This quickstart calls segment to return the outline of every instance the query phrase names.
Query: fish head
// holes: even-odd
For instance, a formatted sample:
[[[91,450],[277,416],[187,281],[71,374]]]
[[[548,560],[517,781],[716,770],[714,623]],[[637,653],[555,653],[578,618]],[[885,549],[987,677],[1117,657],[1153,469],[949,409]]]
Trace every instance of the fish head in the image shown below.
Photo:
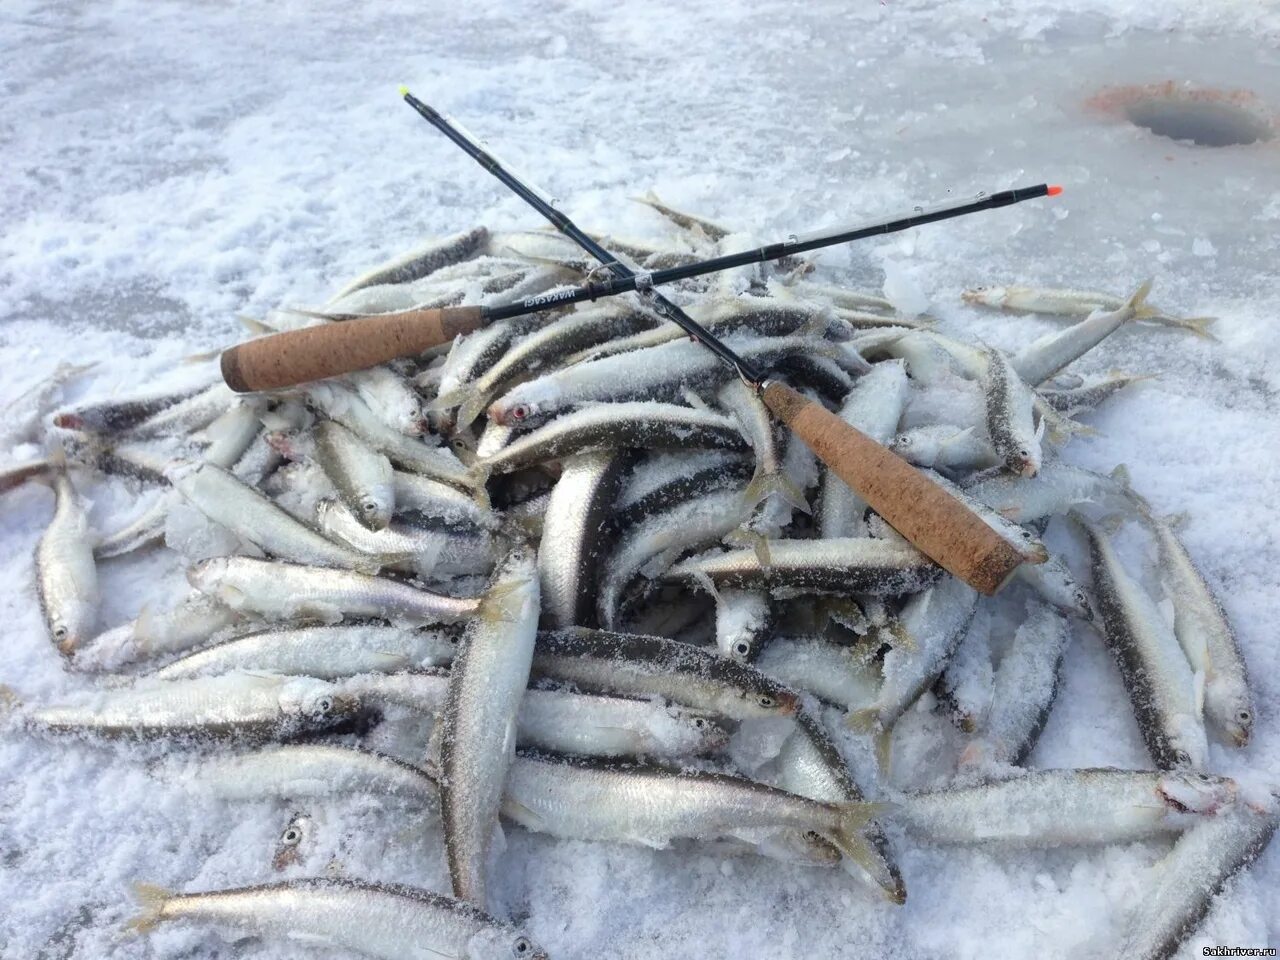
[[[528,937],[510,928],[491,923],[484,926],[467,941],[464,954],[465,960],[549,960],[549,954]]]
[[[1077,585],[1071,589],[1071,598],[1074,608],[1074,612],[1083,619],[1087,621],[1094,621],[1095,615],[1093,601],[1088,591],[1082,587]]]
[[[1237,784],[1230,778],[1192,771],[1167,772],[1160,777],[1156,790],[1172,813],[1210,815],[1233,803],[1237,794]]]
[[[923,466],[933,466],[939,453],[939,444],[928,435],[918,432],[901,433],[890,442],[890,448],[900,456],[912,463]]]
[[[1211,719],[1229,738],[1236,747],[1244,747],[1249,743],[1254,717],[1251,697],[1245,684],[1237,679],[1216,677],[1208,682],[1209,694],[1206,698],[1206,709]]]
[[[361,520],[368,528],[376,530],[385,529],[391,519],[394,509],[394,494],[392,486],[379,484],[370,487],[362,492],[358,502]]]
[[[996,307],[1002,306],[1007,298],[1007,289],[1001,286],[991,287],[980,286],[972,289],[963,291],[961,295],[964,302],[971,304],[979,304]]]
[[[736,719],[746,719],[776,717],[790,717],[798,712],[800,705],[799,695],[779,684],[769,683],[746,686],[730,694],[732,702],[725,703],[722,709],[723,713]]]
[[[330,727],[356,715],[361,707],[359,698],[351,693],[343,692],[335,684],[309,678],[298,678],[283,685],[278,696],[282,714],[310,727]]]
[[[272,868],[279,871],[301,862],[314,831],[314,822],[310,816],[300,813],[293,816],[278,838],[272,858]]]
[[[229,564],[228,557],[215,557],[198,562],[187,570],[187,579],[190,584],[202,593],[213,594],[227,572]]]
[[[663,744],[675,752],[698,755],[719,752],[728,746],[730,734],[715,718],[712,712],[672,707],[668,711],[678,727],[674,735],[654,737],[660,741],[670,741]]]

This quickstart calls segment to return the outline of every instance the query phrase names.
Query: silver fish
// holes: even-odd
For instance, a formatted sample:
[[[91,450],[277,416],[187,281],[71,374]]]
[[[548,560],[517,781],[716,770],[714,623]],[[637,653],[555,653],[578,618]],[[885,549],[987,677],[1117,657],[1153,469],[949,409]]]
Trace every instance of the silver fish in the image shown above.
[[[179,894],[147,884],[134,888],[143,912],[129,924],[138,933],[148,932],[161,922],[174,920],[207,923],[232,930],[307,942],[382,960],[440,960],[443,956],[460,960],[547,960],[547,953],[518,931],[467,904],[428,891],[400,885],[385,885],[347,879],[311,878],[237,889]]]
[[[1206,917],[1226,882],[1253,862],[1266,848],[1280,823],[1280,814],[1277,810],[1273,809],[1255,810],[1243,803],[1217,816],[1206,819],[1183,833],[1169,853],[1151,869],[1150,878],[1129,919],[1128,931],[1117,956],[1131,960],[1169,960]]]
[[[716,646],[721,655],[746,663],[754,661],[773,634],[775,623],[771,600],[767,591],[726,588],[716,592]]]
[[[628,455],[613,449],[569,458],[553,490],[544,515],[541,544],[538,553],[538,567],[541,585],[542,618],[544,625],[554,628],[576,625],[593,626],[595,617],[594,603],[596,578],[606,545],[607,520],[613,508],[616,494],[630,459]]]
[[[478,905],[486,904],[486,868],[488,853],[502,800],[503,786],[516,744],[517,713],[529,678],[540,607],[536,559],[529,549],[517,546],[497,570],[474,618],[468,624],[451,668],[447,697],[439,722],[441,765],[441,805],[450,875],[456,896]]]
[[[924,473],[939,486],[946,490],[981,518],[990,528],[996,532],[1016,551],[1021,555],[1025,565],[1038,565],[1048,560],[1048,550],[1034,533],[990,506],[970,488],[962,488],[934,471],[923,469]]]
[[[1105,376],[1077,386],[1060,388],[1043,385],[1038,391],[1047,403],[1064,416],[1072,417],[1081,412],[1094,409],[1107,399],[1130,385],[1155,378],[1155,374],[1142,375],[1113,371]]]
[[[62,654],[70,655],[92,637],[98,613],[99,591],[91,537],[86,516],[65,469],[64,463],[55,470],[52,478],[55,500],[54,515],[35,549],[36,582],[40,605],[51,638]]]
[[[226,470],[211,464],[203,464],[174,482],[175,489],[194,506],[212,520],[228,528],[242,539],[255,545],[271,556],[299,562],[374,572],[380,565],[377,561],[346,546],[336,543],[294,518],[264,495],[243,483]]]
[[[796,728],[786,740],[777,758],[779,785],[789,792],[822,802],[839,804],[864,801],[863,793],[855,782],[843,758],[820,722],[804,710],[796,715]],[[869,846],[861,860],[843,859],[842,863],[849,873],[895,903],[906,903],[907,891],[900,872],[883,833],[877,825],[869,824],[862,832]]]
[[[359,702],[338,692],[332,684],[318,679],[265,674],[232,673],[217,677],[167,681],[141,680],[126,688],[97,692],[62,705],[35,707],[25,714],[28,725],[38,730],[129,738],[172,737],[278,737],[333,726],[358,712]]]
[[[334,421],[321,421],[313,430],[316,459],[339,494],[362,523],[374,530],[385,528],[396,509],[395,486],[391,464],[386,456],[377,452],[350,430]]]
[[[512,766],[503,807],[504,815],[527,829],[564,838],[638,844],[660,848],[679,838],[706,839],[737,837],[752,842],[775,831],[809,831],[833,843],[841,852],[860,860],[867,856],[867,843],[859,831],[880,810],[876,805],[861,803],[824,803],[728,774],[678,771],[656,766],[617,765],[599,761],[555,759],[521,753]]]
[[[199,794],[234,801],[251,801],[273,797],[292,801],[344,796],[355,793],[404,800],[434,810],[438,803],[438,785],[434,777],[418,767],[376,752],[322,743],[271,746],[248,752],[209,756],[198,761],[193,768],[164,776]]]
[[[1056,460],[1043,465],[1035,479],[1003,475],[980,479],[964,488],[968,496],[985,504],[1005,518],[1018,524],[1027,524],[1042,518],[1066,513],[1074,506],[1084,503],[1108,504],[1124,496],[1125,487],[1112,476],[1100,474]]]
[[[811,512],[804,496],[783,470],[781,446],[774,420],[757,394],[740,380],[732,380],[722,386],[717,395],[719,402],[729,410],[736,421],[743,436],[748,440],[755,457],[756,468],[744,494],[748,506],[754,508],[763,502],[775,497],[782,501],[783,509],[776,525],[778,528],[790,521],[792,508],[805,513]]]
[[[426,432],[428,425],[422,407],[422,400],[410,381],[388,366],[381,366],[348,373],[345,379],[350,383],[372,411],[388,426],[407,436],[420,437]]]
[[[1051,556],[1042,564],[1023,563],[1016,570],[1015,577],[1028,585],[1043,599],[1061,611],[1084,620],[1092,620],[1094,615],[1092,602],[1088,593],[1077,581],[1061,557]]]
[[[1161,772],[1097,769],[1031,771],[1009,779],[898,798],[889,817],[921,839],[934,844],[1001,843],[1022,846],[1109,844],[1142,840],[1182,830],[1233,807],[1237,785],[1230,779],[1191,772]]]
[[[188,571],[188,579],[195,588],[238,611],[253,612],[273,621],[312,616],[332,624],[345,617],[377,617],[408,625],[458,622],[476,614],[480,600],[473,598],[459,598],[432,593],[398,581],[346,571],[238,557],[221,557],[199,562]]]
[[[1008,470],[1019,476],[1032,477],[1038,472],[1041,462],[1040,438],[1044,428],[1044,420],[1037,431],[1033,416],[1033,399],[1031,390],[1004,354],[990,348],[987,352],[988,364],[982,383],[986,404],[986,419],[987,431],[996,452]]]
[[[431,528],[400,520],[393,521],[388,527],[374,531],[366,528],[345,504],[335,499],[324,499],[317,504],[316,525],[327,536],[371,558],[382,566],[408,570],[422,577],[436,578],[465,574],[486,575],[500,556],[499,544],[488,533]]]
[[[1003,460],[996,452],[985,432],[985,427],[981,432],[975,426],[963,427],[952,424],[933,424],[913,428],[897,435],[889,447],[910,463],[945,471],[967,471],[982,470],[1002,464]]]
[[[1175,524],[1170,519],[1157,517],[1145,500],[1133,495],[1158,545],[1162,579],[1174,610],[1174,631],[1193,670],[1205,676],[1204,715],[1238,747],[1245,747],[1250,737],[1254,714],[1246,667],[1237,640],[1223,608],[1175,532]]]
[[[1033,606],[1026,620],[1018,628],[995,673],[989,710],[981,722],[979,734],[961,756],[961,765],[1004,764],[1020,765],[1025,761],[1039,739],[1057,694],[1062,660],[1071,636],[1069,623],[1063,616],[1044,603]]]
[[[1015,312],[1054,314],[1065,316],[1086,317],[1100,310],[1116,310],[1124,305],[1126,297],[1095,291],[1007,286],[977,288],[964,291],[962,297],[967,303],[993,307]],[[1211,317],[1178,317],[1145,303],[1137,315],[1139,320],[1183,329],[1208,339],[1215,339],[1206,328],[1217,318]]]
[[[395,502],[398,509],[443,521],[449,524],[469,524],[485,529],[497,529],[502,519],[492,511],[478,504],[474,497],[449,485],[417,474],[395,471],[392,478]]]
[[[601,570],[597,594],[597,617],[603,627],[612,628],[617,618],[624,589],[636,576],[651,570],[660,573],[679,554],[690,548],[717,541],[739,526],[746,513],[740,489],[716,489],[651,514],[625,531]]]
[[[790,715],[798,708],[797,694],[751,667],[683,643],[658,637],[573,628],[539,633],[533,663],[534,675],[574,684],[584,689],[640,696],[655,696],[734,719]]]
[[[489,233],[482,225],[441,239],[436,239],[371,269],[344,286],[331,299],[331,303],[359,289],[380,284],[402,284],[422,279],[441,269],[474,257],[485,247],[489,239]]]
[[[1011,365],[1028,385],[1037,386],[1047,380],[1084,354],[1126,323],[1138,317],[1151,287],[1151,281],[1147,280],[1121,306],[1108,312],[1093,313],[1085,320],[1062,331],[1051,332],[1021,351],[1011,360]]]
[[[374,624],[343,624],[333,626],[269,629],[227,639],[185,656],[151,673],[155,679],[179,679],[239,670],[249,670],[332,679],[368,672],[391,672],[417,666],[444,665],[452,660],[456,638],[442,630],[410,630]]]
[[[1089,542],[1094,593],[1099,610],[1103,637],[1121,672],[1148,752],[1159,769],[1186,767],[1203,770],[1208,760],[1208,746],[1201,711],[1204,676],[1194,674],[1173,632],[1144,588],[1124,569],[1104,531],[1074,512],[1071,517],[1085,533]]]
[[[826,702],[850,712],[865,709],[875,703],[878,687],[875,668],[865,657],[844,646],[823,639],[790,637],[779,637],[767,646],[755,664],[760,671],[791,688],[805,690]]]
[[[172,393],[146,395],[122,400],[105,401],[56,412],[52,418],[52,425],[62,429],[93,433],[123,433],[167,409],[197,396],[210,387],[195,387]]]
[[[659,213],[677,226],[696,234],[714,243],[730,235],[730,230],[715,223],[677,210],[664,204],[653,191],[649,191],[645,196],[632,198],[636,202],[646,205]]]
[[[587,404],[527,433],[517,436],[497,452],[477,460],[476,470],[489,474],[507,473],[528,466],[573,455],[620,447],[655,449],[672,448],[711,448],[741,450],[748,446],[733,420],[715,412],[659,402],[639,401]]]
[[[820,540],[776,540],[769,543],[770,565],[765,567],[753,551],[743,549],[697,556],[675,564],[661,578],[671,582],[707,583],[742,588],[767,588],[776,596],[816,593],[892,595],[920,591],[940,576],[939,568],[909,544],[863,537]]]

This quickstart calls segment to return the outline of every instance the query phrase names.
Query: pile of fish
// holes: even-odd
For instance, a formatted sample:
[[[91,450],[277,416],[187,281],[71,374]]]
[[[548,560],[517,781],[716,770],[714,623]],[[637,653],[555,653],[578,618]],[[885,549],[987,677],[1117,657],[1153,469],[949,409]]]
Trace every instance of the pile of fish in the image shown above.
[[[1206,336],[1206,324],[1148,306],[1149,282],[1130,295],[1000,288],[967,292],[970,303],[1075,317],[1016,354],[949,332],[874,295],[814,281],[811,265],[794,260],[683,283],[671,295],[735,349],[915,464],[971,506],[1026,558],[1013,584],[986,599],[921,555],[771,419],[754,390],[639,300],[616,299],[493,324],[427,355],[270,395],[235,396],[218,380],[179,393],[79,403],[39,416],[74,367],[31,397],[27,431],[53,452],[5,474],[4,486],[46,477],[57,507],[35,556],[39,597],[53,645],[93,688],[69,702],[12,706],[21,735],[168,740],[191,759],[172,775],[202,804],[281,798],[299,806],[365,797],[422,811],[441,832],[451,895],[374,881],[307,875],[306,830],[290,820],[272,863],[291,879],[182,894],[140,885],[139,932],[173,919],[333,945],[372,957],[545,957],[541,947],[490,910],[498,823],[563,838],[664,848],[676,842],[803,863],[894,904],[908,895],[894,852],[903,843],[1036,847],[1171,839],[1117,957],[1168,957],[1195,928],[1226,881],[1259,853],[1278,824],[1275,803],[1207,770],[1210,735],[1243,747],[1254,715],[1243,660],[1223,611],[1175,532],[1130,486],[1123,467],[1106,476],[1069,464],[1064,448],[1092,431],[1081,419],[1142,375],[1075,376],[1070,365],[1127,325],[1151,322]],[[508,303],[577,282],[596,265],[555,234],[474,229],[418,249],[353,281],[321,308],[279,310],[248,324],[254,334],[418,307]],[[1051,709],[1074,632],[1096,629],[1114,655],[1150,756],[1150,770],[1027,768]],[[162,544],[185,559],[191,593],[100,633],[96,564]],[[894,731],[910,710],[948,716],[960,741],[921,791],[895,786]],[[680,230],[673,250],[609,239],[637,267],[655,268],[737,248],[751,238],[648,200]],[[92,531],[72,478],[151,489],[145,509],[115,529]],[[1157,545],[1163,599],[1121,560],[1112,537],[1134,521]],[[1051,522],[1072,530],[1089,557],[1082,583],[1043,540]]]

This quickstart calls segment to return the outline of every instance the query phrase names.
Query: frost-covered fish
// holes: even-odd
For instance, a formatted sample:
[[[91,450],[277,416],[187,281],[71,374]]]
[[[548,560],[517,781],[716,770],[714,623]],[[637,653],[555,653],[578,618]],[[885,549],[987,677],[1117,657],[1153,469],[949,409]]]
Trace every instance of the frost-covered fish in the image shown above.
[[[469,621],[452,665],[446,699],[439,721],[441,808],[449,870],[455,896],[480,906],[486,903],[487,858],[502,799],[503,787],[516,745],[517,717],[530,672],[540,607],[536,558],[527,547],[518,547],[499,565],[473,619]]]
[[[1092,620],[1094,615],[1091,599],[1088,593],[1077,581],[1061,557],[1051,556],[1042,564],[1022,564],[1016,570],[1015,577],[1028,585],[1044,600],[1063,612],[1085,620]]]
[[[995,673],[989,709],[981,721],[978,735],[961,756],[961,765],[1021,765],[1037,743],[1057,695],[1061,663],[1071,636],[1070,625],[1062,615],[1045,604],[1037,604],[1030,609],[1027,619],[1019,626]]]
[[[818,638],[779,637],[767,646],[755,664],[760,671],[791,688],[808,691],[824,701],[850,711],[865,709],[875,702],[878,687],[875,667],[851,648]]]
[[[328,539],[312,528],[302,523],[257,490],[243,483],[228,471],[211,464],[203,464],[175,481],[175,490],[210,519],[228,528],[243,540],[253,544],[269,555],[302,563],[339,567],[374,572],[380,565],[377,561],[346,546]]]
[[[931,424],[912,428],[897,435],[890,445],[891,449],[913,464],[944,471],[967,471],[982,470],[999,465],[1003,462],[983,430],[979,430],[976,426],[964,427],[953,424]]]
[[[767,588],[776,595],[794,595],[798,593],[866,594],[891,595],[916,592],[938,579],[940,568],[909,544],[865,537],[813,540],[776,540],[769,543],[770,562],[766,568],[753,550],[743,549],[700,555],[678,563],[661,575],[665,581],[745,588]]]
[[[150,673],[155,679],[180,679],[239,670],[260,671],[332,679],[368,672],[391,672],[412,667],[448,664],[453,658],[456,636],[441,630],[403,629],[386,625],[353,623],[330,626],[291,627],[263,630],[224,640],[185,656]]]
[[[1124,495],[1125,489],[1114,474],[1109,476],[1070,465],[1059,459],[1043,465],[1037,476],[1033,478],[999,475],[980,479],[963,487],[968,496],[985,504],[1005,518],[1018,524],[1027,524],[1043,518],[1066,513],[1074,506],[1085,503],[1107,504]]]
[[[845,398],[838,412],[842,419],[880,443],[887,444],[896,429],[907,401],[910,386],[903,361],[891,361],[875,365],[870,372],[861,377]],[[818,532],[822,538],[862,537],[866,532],[864,516],[868,505],[831,471],[826,471],[823,476],[818,514]]]
[[[961,296],[967,303],[993,307],[1013,312],[1038,313],[1085,317],[1100,310],[1116,310],[1125,305],[1125,297],[1096,291],[1008,286],[978,287],[964,291]],[[1144,302],[1138,314],[1139,320],[1180,328],[1209,339],[1214,339],[1207,329],[1216,317],[1181,317],[1172,315]]]
[[[1070,387],[1041,386],[1038,391],[1047,403],[1064,416],[1072,417],[1081,412],[1092,410],[1121,390],[1133,384],[1155,378],[1155,374],[1142,375],[1113,371],[1105,375]]]
[[[923,469],[924,473],[935,483],[950,493],[983,520],[989,527],[1000,535],[1024,560],[1023,566],[1043,564],[1049,557],[1047,548],[1032,531],[988,505],[969,488],[962,488],[934,471]]]
[[[250,801],[273,797],[294,801],[347,796],[354,793],[405,800],[434,810],[438,802],[438,785],[434,777],[418,767],[376,752],[323,743],[308,743],[271,746],[247,752],[217,755],[201,758],[193,767],[165,777],[181,784],[196,793],[234,801]]]
[[[789,792],[827,803],[863,802],[864,797],[835,745],[818,719],[801,710],[796,717],[796,727],[784,743],[777,759],[779,785]],[[877,825],[870,824],[862,831],[871,848],[862,859],[843,859],[842,863],[850,873],[897,904],[906,902],[907,892],[900,872],[883,833]]]
[[[617,618],[623,592],[632,579],[651,570],[658,575],[681,553],[690,548],[718,541],[740,525],[746,514],[741,489],[716,489],[649,515],[626,530],[601,570],[597,592],[597,617],[603,627],[612,628]]]
[[[310,617],[333,623],[345,617],[377,617],[405,625],[459,622],[477,613],[479,598],[461,598],[432,593],[398,581],[348,571],[239,557],[221,557],[199,562],[188,571],[188,579],[195,588],[235,610],[255,613],[271,621]]]
[[[482,225],[438,240],[434,239],[375,267],[343,286],[331,299],[331,303],[359,289],[380,284],[400,284],[419,280],[441,269],[474,257],[484,249],[489,239],[489,233]]]
[[[1270,809],[1256,810],[1244,802],[1183,832],[1170,853],[1152,867],[1128,923],[1128,931],[1117,957],[1127,960],[1170,960],[1205,918],[1227,881],[1252,863],[1268,845],[1280,824],[1280,814],[1273,798]]]
[[[134,620],[100,634],[87,644],[76,659],[77,666],[92,669],[112,669],[125,664],[168,654],[182,653],[207,642],[236,622],[240,615],[227,606],[196,591],[171,609],[158,611],[152,604],[146,604]]]
[[[715,596],[716,612],[716,646],[721,655],[746,663],[753,662],[773,635],[775,620],[771,599],[767,591],[726,588],[717,591]]]
[[[372,411],[390,427],[407,436],[420,437],[426,432],[428,425],[422,407],[422,399],[410,381],[388,366],[379,366],[349,373],[345,377]]]
[[[583,693],[570,689],[526,689],[517,716],[517,739],[520,746],[582,756],[635,756],[686,757],[718,751],[728,743],[728,735],[713,712],[668,704],[656,699]],[[424,715],[437,715],[444,706],[449,679],[446,670],[419,669],[400,673],[356,676],[340,684],[343,690],[350,691],[366,703],[397,705]]]
[[[1158,546],[1162,580],[1174,611],[1174,631],[1193,670],[1205,676],[1204,711],[1206,718],[1241,748],[1248,743],[1252,727],[1254,711],[1246,667],[1232,628],[1222,606],[1178,537],[1174,520],[1158,517],[1147,502],[1135,494],[1134,499]]]
[[[717,398],[730,412],[753,451],[756,463],[755,472],[745,492],[746,504],[753,508],[770,498],[777,497],[790,507],[806,513],[810,511],[803,494],[783,471],[781,447],[775,422],[757,394],[741,380],[730,380],[718,391]],[[784,522],[790,520],[791,512],[787,509]]]
[[[734,371],[699,344],[682,339],[634,352],[583,362],[533,379],[512,389],[490,406],[488,416],[499,424],[541,422],[567,407],[595,401],[619,402],[643,399],[666,400],[679,398],[684,389],[714,388],[734,377]],[[745,359],[766,365],[772,360],[789,353],[815,352],[823,349],[821,341],[806,337],[767,337],[731,336],[729,345]]]
[[[398,509],[441,520],[449,524],[469,524],[486,529],[495,529],[501,524],[501,518],[491,510],[479,505],[474,497],[447,484],[413,473],[394,471],[392,479],[395,501]]]
[[[353,432],[334,421],[321,421],[313,429],[316,459],[339,494],[363,524],[374,530],[385,528],[395,510],[395,482],[390,461],[385,455],[374,450]]]
[[[1029,385],[1037,386],[1050,378],[1091,349],[1126,323],[1138,317],[1151,287],[1151,280],[1144,283],[1120,306],[1108,312],[1091,313],[1085,320],[1062,331],[1054,331],[1034,342],[1015,356],[1011,362],[1012,366]]]
[[[573,353],[617,337],[622,337],[656,325],[657,319],[650,313],[610,303],[571,312],[535,331],[515,344],[492,366],[480,376],[457,392],[439,397],[434,405],[441,407],[460,405],[455,422],[455,429],[465,428],[482,415],[489,403],[505,388],[519,379],[526,379],[544,369],[553,368]]]
[[[611,403],[590,403],[515,438],[495,453],[477,460],[476,470],[488,474],[508,473],[535,464],[604,449],[630,447],[649,449],[686,448],[746,449],[746,443],[733,419],[715,412],[660,402],[635,401]]]
[[[369,530],[342,501],[326,498],[317,504],[316,524],[326,536],[372,559],[382,566],[410,570],[420,576],[437,578],[445,576],[467,574],[485,575],[491,570],[501,551],[494,539],[486,532],[448,530],[397,519],[381,530]]]
[[[51,732],[89,734],[103,737],[142,738],[195,736],[271,738],[331,727],[355,714],[361,705],[353,698],[340,694],[331,683],[312,678],[252,673],[230,673],[223,676],[169,681],[144,679],[129,687],[83,695],[65,704],[34,707],[24,717],[30,727]]]
[[[1173,632],[1144,588],[1125,570],[1104,531],[1085,518],[1073,513],[1071,517],[1084,532],[1089,542],[1094,595],[1097,602],[1103,636],[1118,665],[1147,749],[1159,769],[1183,768],[1204,769],[1209,755],[1202,713],[1205,675],[1194,673]]]
[[[243,888],[193,893],[175,893],[146,884],[136,887],[143,913],[129,924],[136,932],[147,933],[161,922],[175,920],[211,924],[242,936],[245,932],[328,947],[382,960],[545,960],[548,954],[513,927],[467,904],[428,891],[400,885],[378,884],[348,879],[314,878]]]
[[[584,689],[642,696],[655,696],[734,719],[788,715],[798,708],[797,694],[753,668],[696,647],[659,637],[574,628],[539,632],[533,663],[533,675],[575,684]]]
[[[700,235],[713,243],[721,240],[730,235],[730,230],[713,222],[675,209],[662,202],[653,191],[649,191],[645,196],[632,198],[636,202],[643,204],[656,211],[673,223],[683,229]]]
[[[1105,768],[1097,769],[1031,771],[1008,779],[897,798],[889,817],[925,842],[941,844],[998,843],[1036,847],[1066,845],[1110,844],[1143,840],[1182,830],[1233,808],[1237,786],[1231,779],[1192,772],[1166,773]]]
[[[811,831],[834,844],[845,854],[860,862],[876,856],[859,832],[879,810],[877,805],[861,803],[823,803],[733,775],[673,770],[655,766],[620,765],[597,761],[558,759],[522,754],[512,766],[502,812],[510,819],[530,830],[573,839],[631,843],[660,848],[679,838],[712,840],[726,835],[754,842],[773,831]]]
[[[1041,461],[1040,439],[1044,429],[1044,422],[1037,428],[1033,415],[1033,397],[1030,389],[1005,355],[995,349],[987,349],[986,354],[988,363],[982,382],[986,406],[986,427],[994,449],[1008,470],[1019,476],[1032,477],[1039,471]]]
[[[41,609],[51,638],[63,655],[71,655],[93,636],[98,613],[99,591],[92,541],[85,512],[66,472],[65,461],[55,464],[52,482],[55,498],[54,514],[35,550],[36,585]]]
[[[568,458],[553,490],[544,515],[542,538],[538,553],[538,568],[541,581],[542,622],[546,627],[591,626],[595,623],[594,599],[597,574],[608,544],[608,523],[618,489],[631,459],[628,454],[613,449]]]
[[[886,653],[882,665],[882,681],[873,704],[851,714],[848,721],[851,726],[881,733],[879,748],[882,761],[887,759],[887,733],[898,719],[938,678],[963,638],[976,609],[977,593],[957,577],[947,576],[938,584],[908,600],[898,618],[898,629],[914,641],[914,650],[906,646],[896,646]]]
[[[53,425],[62,429],[93,433],[125,433],[157,414],[200,395],[214,387],[196,387],[168,393],[152,394],[137,397],[93,403],[56,412],[52,419]],[[225,390],[225,386],[219,382],[215,386],[220,386]],[[230,394],[227,400],[227,404],[234,395]]]

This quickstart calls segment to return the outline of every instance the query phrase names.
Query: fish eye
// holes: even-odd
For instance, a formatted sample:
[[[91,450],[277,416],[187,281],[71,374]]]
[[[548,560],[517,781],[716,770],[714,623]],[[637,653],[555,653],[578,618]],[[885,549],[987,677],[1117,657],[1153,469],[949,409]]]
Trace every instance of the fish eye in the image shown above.
[[[373,500],[366,500],[361,505],[362,511],[367,514],[371,514],[377,511],[378,506]]]
[[[1241,723],[1247,723],[1250,721],[1251,717],[1250,713],[1246,710],[1241,710],[1237,715],[1237,720]]]
[[[333,703],[332,699],[328,697],[325,697],[318,701],[317,707],[321,713],[327,713],[331,711],[333,707]]]
[[[301,833],[296,827],[290,827],[281,835],[281,842],[288,844],[295,844],[301,841]]]
[[[1197,774],[1197,778],[1200,782],[1208,784],[1213,782],[1213,778],[1206,774],[1201,773]]]
[[[759,705],[764,708],[771,708],[776,706],[776,700],[772,697],[768,695],[761,695],[756,699]]]
[[[514,956],[521,957],[526,955],[532,950],[533,946],[530,940],[525,937],[519,937],[514,942],[512,946],[512,951]]]
[[[1177,764],[1184,765],[1190,764],[1191,760],[1190,755],[1184,750],[1178,750],[1175,754],[1175,760]]]
[[[521,421],[527,418],[531,412],[529,406],[525,404],[516,404],[511,410],[512,417],[517,421]]]
[[[1018,452],[1019,456],[1025,459],[1030,457],[1030,451],[1025,448],[1020,448]]]
[[[737,642],[734,646],[734,652],[740,656],[745,657],[750,653],[750,645],[747,641],[743,640]]]
[[[706,719],[699,717],[693,720],[693,725],[696,729],[701,730],[706,727]]]
[[[812,842],[817,842],[821,840],[821,838],[817,832],[813,830],[805,830],[802,837],[807,841]]]
[[[53,632],[53,637],[58,640],[66,639],[69,632],[66,626],[59,624],[54,627]]]

